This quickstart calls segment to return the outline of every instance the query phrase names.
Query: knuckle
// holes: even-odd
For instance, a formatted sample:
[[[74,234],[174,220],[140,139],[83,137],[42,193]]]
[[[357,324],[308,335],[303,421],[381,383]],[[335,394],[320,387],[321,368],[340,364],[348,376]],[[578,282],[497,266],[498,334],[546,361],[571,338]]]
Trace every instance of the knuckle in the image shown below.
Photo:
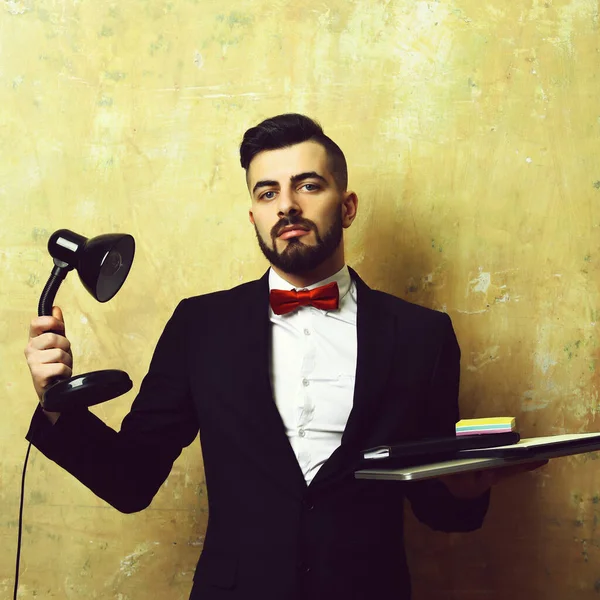
[[[60,371],[59,376],[63,378],[68,378],[72,375],[72,370],[66,365],[62,365],[62,367]]]

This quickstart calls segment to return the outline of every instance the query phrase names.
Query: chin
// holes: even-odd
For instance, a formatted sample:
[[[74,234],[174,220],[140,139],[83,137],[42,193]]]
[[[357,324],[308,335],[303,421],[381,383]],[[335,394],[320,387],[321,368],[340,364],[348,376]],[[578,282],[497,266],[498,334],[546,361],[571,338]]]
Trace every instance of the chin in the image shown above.
[[[313,242],[306,243],[306,238],[309,236],[303,236],[296,238],[292,238],[288,240],[281,240],[284,246],[282,247],[286,248],[290,246],[296,245],[301,246],[312,246],[316,244]]]

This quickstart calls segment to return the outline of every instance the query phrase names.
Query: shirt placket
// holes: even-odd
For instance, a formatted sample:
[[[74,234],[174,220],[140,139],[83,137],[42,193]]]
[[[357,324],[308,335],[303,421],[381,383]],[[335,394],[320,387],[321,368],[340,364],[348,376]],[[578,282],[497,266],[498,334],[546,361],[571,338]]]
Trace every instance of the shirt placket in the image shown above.
[[[298,460],[301,466],[306,467],[310,464],[312,459],[309,442],[310,432],[310,425],[314,418],[314,373],[316,361],[316,354],[315,339],[313,333],[313,322],[314,314],[312,309],[308,308],[301,311],[300,328],[300,334],[303,344],[303,351],[300,371],[301,385],[296,407],[297,423]]]

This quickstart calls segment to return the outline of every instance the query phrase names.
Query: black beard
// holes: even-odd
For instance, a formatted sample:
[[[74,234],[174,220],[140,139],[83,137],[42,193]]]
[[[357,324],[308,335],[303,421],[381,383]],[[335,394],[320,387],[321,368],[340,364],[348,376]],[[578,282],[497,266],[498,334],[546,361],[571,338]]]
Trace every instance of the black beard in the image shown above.
[[[255,224],[255,229],[259,247],[268,261],[275,267],[286,273],[297,275],[312,271],[333,255],[341,242],[343,235],[341,210],[336,216],[334,222],[322,238],[319,233],[316,224],[310,220],[294,216],[282,218],[271,230],[271,236],[273,248],[268,247],[260,235]],[[282,252],[278,252],[276,244],[276,238],[281,229],[290,225],[300,225],[315,232],[316,244],[312,246],[304,244],[299,237],[290,239]]]

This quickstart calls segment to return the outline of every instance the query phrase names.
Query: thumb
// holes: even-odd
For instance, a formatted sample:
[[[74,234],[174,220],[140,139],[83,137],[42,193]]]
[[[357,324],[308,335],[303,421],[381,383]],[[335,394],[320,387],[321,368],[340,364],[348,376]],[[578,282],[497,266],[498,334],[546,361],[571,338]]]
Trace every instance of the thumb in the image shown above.
[[[59,321],[64,324],[64,319],[63,314],[61,308],[57,306],[53,306],[52,309],[52,316]]]

